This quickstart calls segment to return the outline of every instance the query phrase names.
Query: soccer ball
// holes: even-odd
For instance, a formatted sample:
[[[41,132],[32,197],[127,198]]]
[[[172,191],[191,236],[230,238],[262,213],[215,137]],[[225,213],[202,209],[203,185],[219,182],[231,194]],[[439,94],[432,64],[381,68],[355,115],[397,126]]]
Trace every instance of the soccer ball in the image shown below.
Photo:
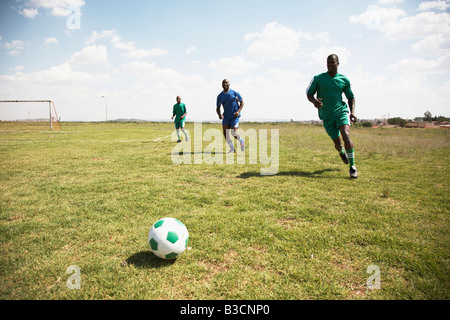
[[[186,226],[180,221],[174,218],[166,217],[154,223],[148,234],[148,241],[152,252],[161,259],[174,259],[184,252],[187,246],[189,235]]]

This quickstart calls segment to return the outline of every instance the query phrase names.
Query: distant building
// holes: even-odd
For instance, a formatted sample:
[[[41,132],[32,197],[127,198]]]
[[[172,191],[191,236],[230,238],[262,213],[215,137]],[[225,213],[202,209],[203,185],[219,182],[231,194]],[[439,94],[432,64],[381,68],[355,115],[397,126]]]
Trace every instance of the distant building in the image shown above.
[[[407,122],[405,126],[405,128],[438,128],[438,126],[434,126],[436,125],[432,122],[417,121],[413,121],[411,122]]]

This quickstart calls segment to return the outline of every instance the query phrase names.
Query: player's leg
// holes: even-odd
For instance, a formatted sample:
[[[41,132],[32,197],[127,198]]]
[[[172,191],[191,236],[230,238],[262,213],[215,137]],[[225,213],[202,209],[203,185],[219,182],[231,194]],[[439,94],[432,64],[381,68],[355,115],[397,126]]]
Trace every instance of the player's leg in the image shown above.
[[[339,153],[341,158],[344,163],[345,164],[349,164],[349,160],[346,152],[343,146],[342,145],[341,138],[339,137],[335,139],[333,139],[333,140],[335,148]]]
[[[344,163],[347,164],[349,163],[344,147],[342,145],[342,141],[340,135],[341,135],[336,123],[335,119],[331,119],[327,120],[323,120],[323,124],[326,131],[334,143],[334,148],[338,151],[341,158]]]
[[[187,134],[184,127],[185,127],[185,121],[181,121],[180,127],[182,132],[183,132],[185,137],[185,141],[189,141],[188,138]]]
[[[223,129],[223,133],[226,141],[230,148],[230,149],[228,153],[232,153],[236,152],[234,147],[233,142],[230,136],[230,133],[231,129],[230,124],[225,120],[227,119],[223,119],[222,125]]]
[[[357,170],[355,164],[355,158],[354,145],[350,136],[350,127],[347,123],[346,125],[341,125],[339,128],[344,144],[349,161],[350,169],[350,177],[353,178],[357,178]]]
[[[177,121],[175,121],[175,127],[177,135],[178,140],[177,141],[177,142],[181,142],[180,135],[179,130],[180,132],[180,123]]]
[[[350,126],[348,125],[341,125],[339,128],[344,144],[346,150],[353,149],[354,147],[354,145],[351,139],[350,134]]]
[[[245,149],[245,142],[241,137],[237,131],[237,130],[239,127],[239,119],[241,118],[237,117],[239,118],[233,118],[230,126],[231,128],[231,132],[234,138],[239,141],[241,147],[241,151],[244,151]]]

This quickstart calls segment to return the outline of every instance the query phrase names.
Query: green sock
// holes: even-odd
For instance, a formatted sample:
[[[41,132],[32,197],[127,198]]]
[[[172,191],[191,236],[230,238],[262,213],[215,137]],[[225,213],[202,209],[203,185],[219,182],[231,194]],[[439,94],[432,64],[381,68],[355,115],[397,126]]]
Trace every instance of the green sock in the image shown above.
[[[355,164],[355,155],[354,148],[346,150],[348,158],[349,158],[349,164],[350,166],[354,166]]]

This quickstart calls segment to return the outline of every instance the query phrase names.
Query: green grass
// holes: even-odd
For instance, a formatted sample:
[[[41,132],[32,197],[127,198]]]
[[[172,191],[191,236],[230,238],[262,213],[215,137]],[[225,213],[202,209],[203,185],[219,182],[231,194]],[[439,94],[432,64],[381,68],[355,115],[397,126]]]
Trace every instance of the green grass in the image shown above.
[[[450,130],[352,128],[359,178],[350,181],[347,167],[342,162],[322,127],[289,123],[242,123],[242,129],[279,129],[280,167],[276,176],[260,176],[261,164],[173,164],[171,157],[175,143],[168,139],[152,140],[172,134],[171,123],[63,123],[61,131],[27,129],[24,124],[0,123],[0,299],[289,299],[449,299],[449,206]],[[164,261],[153,255],[147,242],[147,235],[152,223],[165,216],[179,218],[190,232],[189,249],[174,261]],[[68,290],[66,283],[70,275],[65,272],[71,264],[81,267],[81,290]],[[381,276],[381,290],[368,290],[366,283],[370,275],[366,271],[370,265],[379,266]],[[220,124],[205,124],[202,129],[220,129]],[[187,129],[193,133],[193,123],[187,123]]]

